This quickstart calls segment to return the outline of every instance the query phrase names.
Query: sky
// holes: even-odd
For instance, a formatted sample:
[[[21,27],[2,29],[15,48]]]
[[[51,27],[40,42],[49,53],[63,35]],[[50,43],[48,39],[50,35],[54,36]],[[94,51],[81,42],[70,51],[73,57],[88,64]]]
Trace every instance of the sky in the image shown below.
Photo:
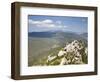
[[[51,31],[49,32],[56,31],[70,32],[81,33],[86,33],[87,32],[88,22],[88,18],[86,17],[76,17],[62,16],[49,16],[43,15],[45,16],[41,15],[29,15],[28,18],[28,32],[42,32]]]

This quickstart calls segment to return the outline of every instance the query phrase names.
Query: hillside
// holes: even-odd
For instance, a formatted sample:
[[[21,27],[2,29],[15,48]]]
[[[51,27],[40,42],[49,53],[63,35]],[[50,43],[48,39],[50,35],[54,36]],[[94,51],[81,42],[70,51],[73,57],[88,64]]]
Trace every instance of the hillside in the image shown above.
[[[47,57],[50,56],[50,57],[54,55],[57,55],[58,54],[60,50],[64,48],[67,42],[69,44],[75,40],[80,41],[82,41],[84,44],[84,46],[87,46],[87,38],[82,38],[84,37],[80,35],[82,34],[78,34],[70,32],[60,32],[56,31],[58,32],[32,32],[28,34],[29,38],[28,39],[28,66],[39,65],[45,65],[46,61],[47,61]]]
[[[83,45],[85,44],[81,41],[73,40],[75,41],[70,42],[72,43],[67,43],[66,46],[59,51],[58,54],[51,56],[53,55],[49,55],[47,58],[46,66],[47,65],[61,65],[76,64],[87,64],[88,63],[87,56],[88,58],[88,54],[87,47]]]
[[[29,32],[28,35],[30,37],[45,38],[55,38],[53,37],[60,38],[66,38],[64,37],[69,38],[78,39],[84,37],[86,38],[87,37],[87,33],[78,34],[73,32],[67,32],[59,31],[56,31],[52,32]]]

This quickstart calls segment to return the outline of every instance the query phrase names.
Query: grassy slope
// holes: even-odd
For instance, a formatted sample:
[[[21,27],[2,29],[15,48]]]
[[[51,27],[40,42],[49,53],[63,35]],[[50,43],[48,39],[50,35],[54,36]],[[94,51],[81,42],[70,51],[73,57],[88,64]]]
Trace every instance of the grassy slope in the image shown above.
[[[55,40],[57,39],[47,38],[29,38],[28,47],[28,56],[29,54],[28,58],[28,62],[29,66],[33,65],[37,65],[41,63],[38,63],[42,60],[40,59],[45,59],[45,56],[46,58],[49,54],[56,53],[57,48],[56,50],[52,48],[56,47],[55,48],[59,46],[57,41]]]
[[[63,38],[59,39],[58,37],[50,38],[39,38],[29,37],[29,38],[28,42],[29,40],[28,44],[29,48],[28,46],[28,56],[29,54],[28,59],[28,64],[29,66],[38,65],[43,65],[44,63],[45,61],[46,63],[47,56],[50,55],[57,55],[60,49],[64,47],[66,42],[68,41],[69,42],[75,39],[75,38],[70,38],[71,39],[67,38]],[[76,38],[76,39],[80,39],[78,38]]]

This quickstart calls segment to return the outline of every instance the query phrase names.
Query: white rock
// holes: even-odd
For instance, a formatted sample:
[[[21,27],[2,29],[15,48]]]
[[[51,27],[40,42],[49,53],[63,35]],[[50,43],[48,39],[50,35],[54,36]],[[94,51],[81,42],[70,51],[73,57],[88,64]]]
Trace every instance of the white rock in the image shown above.
[[[48,56],[47,62],[54,60],[56,57],[57,56]]]
[[[84,63],[82,61],[82,57],[79,51],[80,50],[84,47],[82,45],[79,41],[75,40],[74,41],[68,44],[66,42],[66,47],[65,45],[64,50],[60,50],[58,54],[57,55],[57,56],[48,56],[48,61],[47,59],[48,62],[53,60],[58,56],[59,57],[61,57],[61,60],[60,65],[66,65],[70,63],[79,64]],[[88,52],[87,48],[85,48],[85,52],[83,52],[87,54]],[[64,56],[68,57],[66,56],[68,55],[69,59],[67,57],[67,60]],[[72,57],[73,57],[73,59],[69,58]],[[68,52],[69,54],[67,54]]]
[[[64,57],[63,57],[60,63],[60,65],[67,65],[69,61],[66,61],[68,60]]]
[[[86,56],[88,53],[88,49],[86,47],[85,50]]]
[[[66,51],[60,50],[58,54],[59,57],[64,56],[66,53]]]

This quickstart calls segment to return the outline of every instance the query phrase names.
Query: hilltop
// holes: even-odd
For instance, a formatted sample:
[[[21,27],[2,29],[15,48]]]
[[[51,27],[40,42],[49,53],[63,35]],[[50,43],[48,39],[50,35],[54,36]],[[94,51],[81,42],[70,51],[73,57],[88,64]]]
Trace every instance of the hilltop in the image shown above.
[[[46,65],[61,65],[76,64],[87,64],[88,63],[87,60],[87,56],[88,58],[87,54],[88,54],[87,48],[84,44],[84,42],[76,40],[75,40],[70,43],[66,43],[65,47],[61,49],[58,53],[59,54],[53,55],[49,55],[47,58]]]

